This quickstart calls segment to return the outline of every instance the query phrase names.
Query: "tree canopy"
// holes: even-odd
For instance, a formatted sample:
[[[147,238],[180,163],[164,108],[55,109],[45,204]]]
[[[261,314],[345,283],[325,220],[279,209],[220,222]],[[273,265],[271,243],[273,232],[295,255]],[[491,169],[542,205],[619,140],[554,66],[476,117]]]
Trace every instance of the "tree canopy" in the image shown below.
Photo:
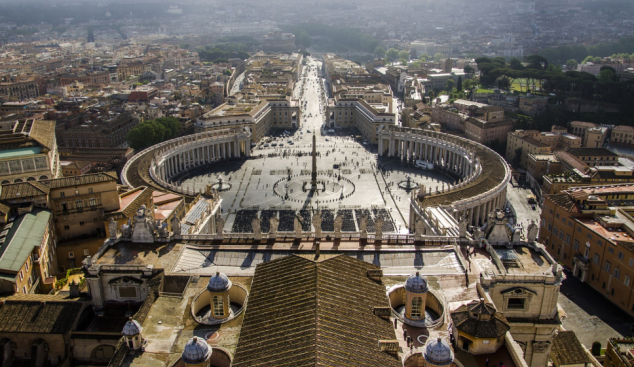
[[[176,137],[180,131],[181,125],[177,118],[173,117],[164,117],[153,120],[147,120],[142,122],[128,132],[126,139],[129,146],[138,151],[159,143]]]

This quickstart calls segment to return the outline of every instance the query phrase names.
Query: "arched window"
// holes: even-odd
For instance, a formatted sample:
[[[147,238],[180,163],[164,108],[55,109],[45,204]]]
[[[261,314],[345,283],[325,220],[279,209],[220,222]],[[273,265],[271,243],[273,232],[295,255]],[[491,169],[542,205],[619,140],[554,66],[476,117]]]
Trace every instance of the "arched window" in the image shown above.
[[[422,298],[420,297],[413,297],[411,303],[411,318],[414,319],[420,319],[422,316]]]
[[[215,317],[220,317],[224,316],[223,298],[220,296],[214,296],[212,300],[213,306],[213,313]]]

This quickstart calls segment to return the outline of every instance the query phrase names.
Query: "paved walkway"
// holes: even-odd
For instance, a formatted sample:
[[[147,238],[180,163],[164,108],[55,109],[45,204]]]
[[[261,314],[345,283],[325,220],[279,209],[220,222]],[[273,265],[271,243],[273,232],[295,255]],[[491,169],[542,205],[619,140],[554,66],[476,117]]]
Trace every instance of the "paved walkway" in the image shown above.
[[[205,275],[209,275],[221,270],[231,276],[244,276],[253,275],[256,265],[299,252],[295,250],[207,250],[191,248],[186,248],[172,270],[173,272]],[[463,274],[464,271],[453,251],[411,251],[407,252],[345,251],[347,255],[381,266],[384,270],[385,275],[409,275],[424,268],[424,274],[434,275],[451,274]],[[325,256],[333,255],[334,253],[326,251],[320,252]],[[302,251],[306,254],[314,254],[314,251]]]
[[[619,337],[630,335],[629,328],[634,319],[609,301],[598,292],[572,275],[570,272],[566,272],[567,279],[562,283],[559,304],[566,313],[567,317],[562,324],[565,329],[574,331],[582,344],[589,348],[594,341],[599,341],[605,347],[608,338]]]

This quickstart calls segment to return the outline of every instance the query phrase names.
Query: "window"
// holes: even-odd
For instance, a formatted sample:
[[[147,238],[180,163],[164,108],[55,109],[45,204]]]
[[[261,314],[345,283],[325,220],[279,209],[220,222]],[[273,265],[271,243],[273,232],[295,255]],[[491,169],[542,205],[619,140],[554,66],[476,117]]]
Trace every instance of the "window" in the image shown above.
[[[60,197],[64,198],[65,197],[65,193],[64,192],[60,192]]]
[[[523,298],[509,298],[507,306],[507,309],[524,309],[525,305],[525,299]]]
[[[82,226],[86,223],[84,221],[80,221],[79,224],[81,226]]]
[[[89,206],[95,206],[96,204],[96,200],[94,198],[90,198],[89,201]]]
[[[623,260],[624,256],[623,252],[619,251],[617,257],[618,255],[618,259]]]
[[[600,258],[598,254],[595,254],[594,257],[594,263],[598,265],[599,263]]]
[[[610,247],[608,249],[609,254],[610,253],[614,253],[614,248]]]
[[[91,188],[89,188],[88,191],[89,194],[92,194],[93,193],[93,189]]]
[[[577,232],[581,233],[581,227],[577,227]]]
[[[630,280],[630,277],[627,275],[625,275],[624,278],[624,284],[627,286],[629,286],[631,278]]]
[[[588,239],[592,240],[592,234],[590,233],[588,233],[587,236]]]
[[[19,274],[20,280],[22,281],[24,277],[24,274],[22,269]]]
[[[68,257],[70,258],[74,258],[75,256],[74,257],[74,252],[68,252]]]
[[[579,250],[579,242],[578,240],[574,240],[573,244],[573,248],[576,250]]]
[[[629,261],[629,265],[630,267],[634,266],[634,259],[632,258],[630,258]]]
[[[77,196],[81,195],[80,194],[78,189],[75,189],[75,195]]]
[[[213,305],[213,312],[215,317],[222,317],[224,316],[224,312],[223,299],[221,296],[214,296],[212,301]]]
[[[83,252],[84,255],[86,256],[90,255],[90,253],[89,249],[84,249]]]
[[[136,298],[137,296],[137,292],[135,287],[128,287],[120,286],[122,287],[118,287],[119,293],[119,297],[122,298]]]
[[[420,319],[422,316],[422,298],[420,297],[413,297],[411,303],[411,318],[414,319]]]
[[[611,263],[608,261],[607,260],[604,264],[604,270],[609,273],[611,268]]]
[[[570,237],[571,236],[567,235],[565,237],[565,242],[566,244],[570,244]]]
[[[70,228],[69,225],[64,225],[64,229],[67,230],[71,229]]]
[[[77,200],[76,203],[76,208],[83,208],[83,202],[81,200]]]
[[[613,274],[616,279],[619,279],[620,277],[620,270],[619,268],[615,268],[614,270],[614,274]]]
[[[597,240],[597,244],[600,246],[604,245],[603,244],[603,241],[601,240]]]

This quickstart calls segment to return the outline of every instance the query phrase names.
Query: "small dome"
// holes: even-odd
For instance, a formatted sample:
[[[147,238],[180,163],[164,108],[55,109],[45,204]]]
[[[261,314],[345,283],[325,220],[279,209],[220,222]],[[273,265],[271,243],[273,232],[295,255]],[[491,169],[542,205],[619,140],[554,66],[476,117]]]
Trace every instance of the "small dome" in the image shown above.
[[[207,290],[213,292],[222,292],[227,290],[231,287],[232,283],[231,282],[226,275],[218,272],[213,276],[211,277],[207,286]]]
[[[449,344],[445,341],[440,338],[428,342],[425,350],[424,357],[426,361],[432,364],[441,366],[448,365],[452,363],[454,359],[454,354]]]
[[[182,353],[181,359],[188,364],[199,364],[203,362],[208,360],[212,353],[212,349],[203,338],[199,338],[195,336],[187,342]]]
[[[122,335],[130,337],[135,336],[141,333],[142,329],[140,325],[137,321],[130,318],[128,322],[126,322],[122,331]]]
[[[406,291],[414,293],[424,293],[428,291],[428,287],[427,282],[425,278],[420,276],[418,271],[416,274],[409,276],[405,283],[405,287]]]

